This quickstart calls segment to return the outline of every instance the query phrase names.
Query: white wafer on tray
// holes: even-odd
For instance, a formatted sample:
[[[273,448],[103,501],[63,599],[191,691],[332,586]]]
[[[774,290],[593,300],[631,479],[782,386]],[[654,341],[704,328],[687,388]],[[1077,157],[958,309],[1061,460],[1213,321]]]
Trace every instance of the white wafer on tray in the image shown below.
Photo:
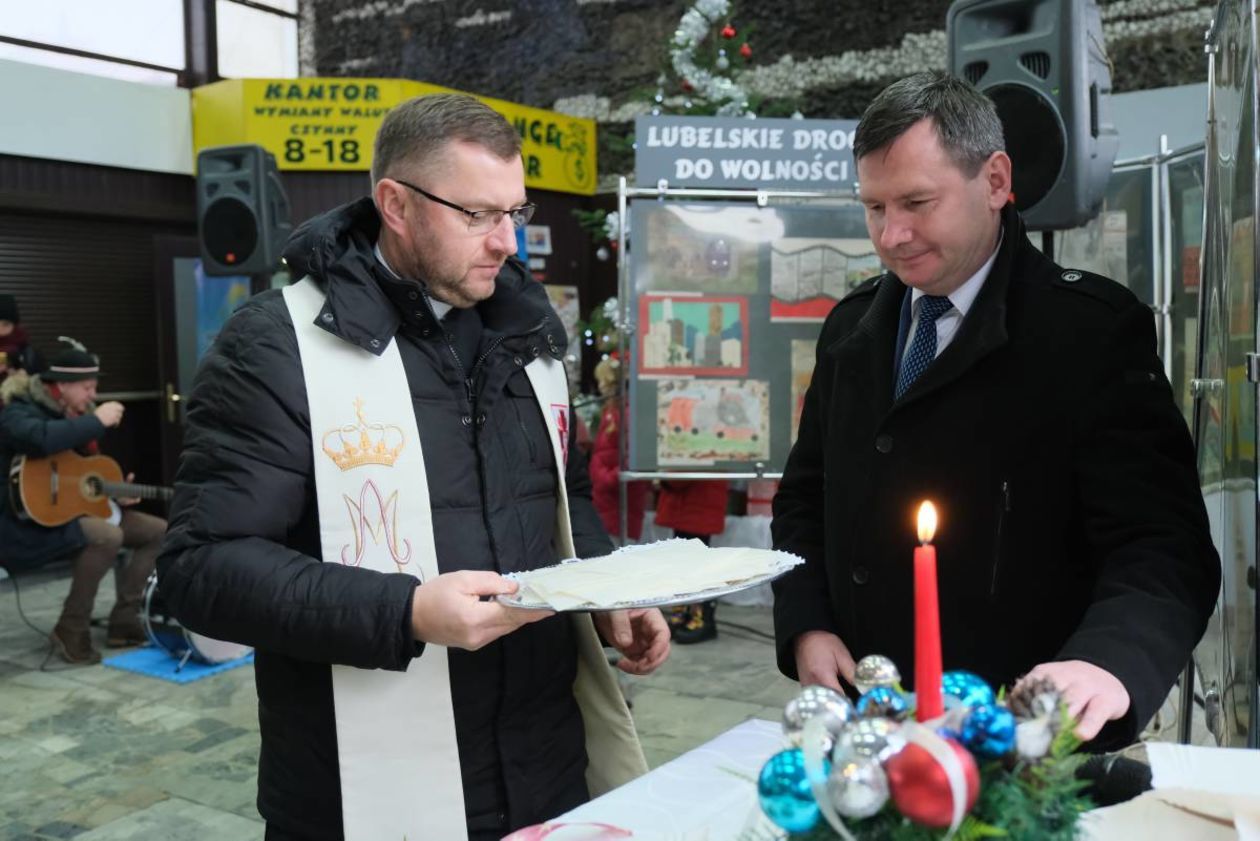
[[[562,611],[590,611],[685,604],[714,599],[775,579],[804,560],[783,551],[734,547],[708,547],[697,539],[671,539],[650,544],[626,547],[610,555],[589,559],[574,559],[552,566],[505,576],[519,582],[517,594],[497,597],[502,604],[520,608]]]

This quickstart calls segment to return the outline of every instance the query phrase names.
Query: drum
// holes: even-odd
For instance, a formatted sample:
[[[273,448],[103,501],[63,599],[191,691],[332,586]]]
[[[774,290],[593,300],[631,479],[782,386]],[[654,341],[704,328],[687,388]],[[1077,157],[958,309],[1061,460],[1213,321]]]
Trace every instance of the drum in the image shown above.
[[[236,643],[217,640],[195,633],[183,627],[169,612],[158,590],[158,580],[155,572],[148,579],[144,593],[141,620],[146,635],[152,644],[166,651],[180,660],[180,667],[190,658],[202,663],[211,665],[223,663],[243,657],[253,651],[252,647]]]

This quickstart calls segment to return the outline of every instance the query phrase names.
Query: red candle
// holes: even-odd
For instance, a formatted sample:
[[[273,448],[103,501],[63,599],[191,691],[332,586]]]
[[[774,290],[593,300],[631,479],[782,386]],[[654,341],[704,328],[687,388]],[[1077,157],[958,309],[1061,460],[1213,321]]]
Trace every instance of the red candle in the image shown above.
[[[931,502],[924,501],[918,512],[918,535],[921,545],[914,550],[915,602],[915,688],[917,695],[916,720],[923,722],[939,717],[944,713],[941,686],[942,662],[935,548],[930,544],[937,525],[937,513]]]

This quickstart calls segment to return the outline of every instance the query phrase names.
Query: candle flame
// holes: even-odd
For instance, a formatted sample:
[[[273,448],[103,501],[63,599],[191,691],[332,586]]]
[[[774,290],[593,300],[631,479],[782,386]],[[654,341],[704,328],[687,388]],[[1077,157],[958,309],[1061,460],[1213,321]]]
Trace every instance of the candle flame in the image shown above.
[[[931,541],[936,531],[938,519],[936,509],[930,501],[924,501],[919,508],[917,524],[918,537],[921,543],[926,544]]]

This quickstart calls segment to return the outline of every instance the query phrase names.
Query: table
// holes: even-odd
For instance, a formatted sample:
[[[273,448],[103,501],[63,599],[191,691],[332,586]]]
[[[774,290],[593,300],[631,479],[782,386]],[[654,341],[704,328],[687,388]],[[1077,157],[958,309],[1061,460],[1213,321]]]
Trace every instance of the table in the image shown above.
[[[676,839],[691,841],[734,841],[759,812],[755,782],[765,761],[785,746],[781,724],[759,719],[750,719],[635,780],[555,819],[556,823],[594,822],[610,824],[633,832],[635,838]]]
[[[768,823],[760,816],[755,783],[763,762],[785,746],[780,723],[751,718],[689,752],[635,780],[555,819],[552,824],[604,824],[633,833],[630,837],[666,841],[771,841],[782,836],[766,830]],[[1130,802],[1088,813],[1081,827],[1083,841],[1127,841],[1136,837],[1149,841],[1260,841],[1260,751],[1149,744],[1156,789]],[[546,836],[548,841],[626,838],[622,834],[574,826]]]

